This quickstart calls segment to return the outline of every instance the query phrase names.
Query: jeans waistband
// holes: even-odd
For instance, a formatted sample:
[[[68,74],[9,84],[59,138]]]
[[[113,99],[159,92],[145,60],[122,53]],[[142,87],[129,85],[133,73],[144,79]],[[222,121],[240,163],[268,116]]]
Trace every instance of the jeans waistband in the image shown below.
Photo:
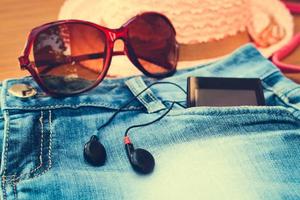
[[[268,60],[259,53],[256,48],[248,44],[231,53],[232,55],[222,60],[212,63],[183,70],[179,70],[171,77],[162,80],[177,83],[186,89],[187,81],[187,77],[192,76],[236,77],[255,78],[260,78],[265,92],[271,93],[282,100],[284,104],[300,109],[300,103],[299,86],[292,81],[284,77],[280,71]],[[1,110],[10,110],[14,109],[29,110],[55,109],[62,108],[75,108],[83,106],[91,106],[115,109],[120,107],[133,96],[125,83],[130,77],[115,79],[106,79],[101,82],[98,87],[90,91],[77,96],[62,98],[54,98],[47,96],[37,96],[30,98],[24,100],[9,94],[8,90],[13,84],[20,83],[28,84],[36,88],[38,92],[42,92],[31,77],[27,77],[20,79],[11,79],[3,82],[1,94]],[[151,89],[158,99],[167,100],[185,101],[186,97],[184,93],[173,85],[156,85]],[[141,109],[141,104],[137,101],[127,108],[131,110]],[[142,77],[147,85],[158,80],[143,76]]]

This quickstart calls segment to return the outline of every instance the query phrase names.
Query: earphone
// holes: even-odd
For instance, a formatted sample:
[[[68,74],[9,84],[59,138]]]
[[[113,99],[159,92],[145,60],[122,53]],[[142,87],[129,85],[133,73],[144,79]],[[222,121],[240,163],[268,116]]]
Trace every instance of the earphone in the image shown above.
[[[134,171],[140,174],[148,174],[152,172],[155,166],[155,160],[152,154],[148,151],[144,149],[139,148],[135,149],[128,135],[131,129],[150,125],[158,121],[167,115],[172,109],[175,104],[185,108],[183,105],[175,101],[171,101],[171,105],[168,110],[156,119],[150,122],[144,124],[134,125],[127,128],[124,135],[124,140],[125,150],[130,163]],[[83,153],[85,161],[94,166],[103,166],[105,163],[107,155],[104,147],[101,143],[99,139],[96,135],[93,135],[88,142],[84,145],[84,149]],[[151,84],[146,88],[140,92],[122,106],[109,118],[107,122],[102,125],[98,128],[98,131],[106,126],[113,120],[115,116],[131,103],[140,95],[153,86],[159,84],[171,84],[176,86],[180,89],[186,94],[186,91],[182,87],[175,83],[169,82],[156,82]]]
[[[106,151],[104,147],[100,142],[98,137],[96,135],[92,135],[90,139],[84,146],[84,159],[89,163],[94,166],[100,166],[104,165],[107,156]]]
[[[137,172],[143,174],[148,174],[152,172],[154,168],[155,164],[155,160],[151,153],[148,151],[144,149],[138,148],[139,149],[135,149],[133,145],[130,141],[129,137],[125,137],[124,140],[126,153],[130,163],[133,169]]]
[[[124,135],[124,139],[125,149],[129,160],[131,165],[136,172],[143,174],[148,174],[152,172],[154,168],[155,164],[155,162],[154,158],[150,152],[144,149],[138,148],[139,149],[134,149],[134,147],[129,138],[128,134],[131,129],[150,125],[158,121],[168,114],[172,109],[174,105],[177,102],[172,102],[171,106],[170,106],[166,112],[156,119],[150,122],[144,124],[134,125],[127,128]]]

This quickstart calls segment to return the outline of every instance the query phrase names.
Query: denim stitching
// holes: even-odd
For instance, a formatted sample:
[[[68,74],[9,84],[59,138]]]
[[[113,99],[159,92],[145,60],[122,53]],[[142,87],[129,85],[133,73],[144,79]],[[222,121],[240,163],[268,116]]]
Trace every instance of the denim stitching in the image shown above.
[[[48,163],[49,163],[47,168],[45,170],[38,174],[35,174],[31,177],[27,179],[29,179],[34,178],[40,176],[44,174],[48,171],[49,171],[52,166],[52,113],[50,109],[49,111],[49,133],[50,131],[49,137],[48,154]],[[24,179],[22,179],[24,175],[30,174],[31,173],[26,173],[21,175],[15,179],[17,183],[18,182]]]
[[[42,110],[41,112],[41,116],[39,120],[41,127],[41,134],[40,147],[39,162],[40,162],[39,166],[38,166],[34,169],[30,170],[30,173],[34,173],[35,172],[40,168],[43,166],[43,158],[42,160],[43,154],[43,150],[44,134],[44,129],[43,118],[44,114]]]
[[[294,89],[290,89],[287,91],[287,95],[285,96],[289,96],[289,94],[294,92],[295,91],[300,89],[299,85],[298,87],[292,88]]]
[[[3,172],[4,176],[6,174],[7,164],[8,151],[8,147],[10,132],[10,121],[8,112],[5,112],[6,118],[6,128],[7,126],[6,133],[5,149],[4,152],[4,162],[5,164],[4,173]]]
[[[5,188],[6,184],[6,177],[4,176],[2,176],[2,184],[1,184],[3,196],[3,200],[7,200],[7,196],[6,187]]]
[[[50,109],[49,112],[49,129],[50,133],[49,138],[49,145],[48,156],[48,160],[49,164],[48,167],[48,171],[52,166],[52,113]]]
[[[41,116],[40,116],[39,120],[41,127],[41,132],[40,149],[40,153],[39,157],[40,163],[36,168],[30,170],[30,172],[22,174],[17,177],[15,175],[7,176],[6,177],[6,178],[10,178],[11,180],[9,181],[15,181],[17,182],[20,178],[24,176],[35,172],[40,168],[43,166],[42,157],[43,144],[44,132],[44,127],[43,120],[44,122],[43,118],[44,114],[42,110],[41,112]]]
[[[76,109],[81,107],[82,106],[88,106],[99,107],[103,107],[109,109],[119,109],[119,107],[118,106],[114,106],[107,104],[88,103],[79,103],[81,104],[73,105],[69,104],[65,104],[50,106],[43,106],[39,107],[35,106],[19,106],[7,107],[7,105],[5,105],[6,109],[29,109],[33,110],[48,109],[66,108],[72,108]],[[130,106],[123,109],[121,110],[139,110],[143,108],[143,106]]]
[[[262,110],[252,110],[250,109],[254,107],[241,106],[243,110],[239,109],[225,110],[201,110],[193,111],[195,110],[188,111],[184,111],[183,113],[179,111],[173,111],[176,113],[172,114],[172,110],[167,116],[172,116],[191,115],[216,115],[214,114],[223,115],[228,115],[226,114],[234,115],[245,114],[249,114],[249,111],[251,111],[251,114],[258,114],[262,113],[271,114],[275,114],[277,115],[289,117],[289,118],[294,120],[296,119],[298,120],[290,111],[279,107],[276,108],[279,110],[275,110],[272,108],[268,108],[269,110],[263,108]],[[286,112],[281,112],[284,111]]]
[[[48,162],[49,162],[48,166],[44,171],[39,174],[36,174],[29,178],[30,179],[38,177],[44,174],[52,168],[52,145],[53,139],[52,134],[53,136],[52,125],[52,113],[50,109],[49,111],[49,133],[50,131],[49,138],[49,143],[48,150],[49,148],[48,155]],[[22,176],[26,175],[24,174],[16,178],[15,179],[12,175],[12,180],[10,180],[11,184],[13,184],[14,193],[15,199],[16,200],[18,199],[17,190],[17,183],[22,180]],[[8,199],[4,199],[2,200],[6,200]]]
[[[33,176],[28,178],[28,179],[32,179],[33,178],[38,177],[44,174],[52,168],[52,145],[53,139],[52,134],[53,136],[52,125],[52,113],[50,109],[49,111],[49,133],[50,131],[49,137],[48,154],[48,166],[45,170],[38,174],[34,174]],[[31,170],[30,172],[22,174],[17,177],[13,177],[16,175],[7,176],[3,176],[3,178],[10,178],[9,182],[15,182],[16,185],[19,181],[26,179],[23,177],[27,175],[33,173],[43,166],[44,164],[42,161],[42,154],[39,156],[41,164],[36,168]],[[44,140],[44,136],[41,136],[41,140]],[[41,146],[40,153],[42,153],[42,147]],[[43,129],[42,127],[44,126],[40,127]],[[41,120],[42,116],[40,119]]]
[[[289,103],[289,97],[285,95],[287,94],[283,93],[282,92],[280,96],[280,91],[278,95],[278,91],[274,89],[265,82],[262,82],[263,86],[265,89],[270,91],[282,101],[282,103],[283,103],[288,107],[290,107],[296,110],[296,112],[299,112],[300,111],[298,107],[299,106],[295,106],[294,104]],[[298,119],[294,114],[293,116]]]
[[[52,150],[53,134],[52,127],[53,129],[52,124],[52,113],[50,109],[49,111],[49,129],[50,127],[49,133],[50,131],[49,139],[49,143],[48,150],[49,148],[48,155],[48,163],[49,163],[47,168],[42,172],[38,174],[33,175],[33,177],[28,178],[30,179],[35,178],[40,176],[44,174],[52,168]],[[16,180],[19,181],[23,179],[18,179],[20,180]]]
[[[14,199],[17,200],[18,198],[17,192],[17,188],[16,184],[15,175],[13,175],[13,178],[11,182],[11,187],[12,185],[14,195]]]
[[[7,171],[7,161],[8,151],[8,147],[10,132],[10,121],[8,111],[4,111],[3,115],[4,114],[6,118],[6,123],[5,123],[7,128],[6,129],[6,134],[4,132],[4,135],[6,135],[5,144],[4,153],[4,158],[3,162],[4,164],[4,168],[2,178],[2,183],[1,185],[3,193],[3,200],[5,200],[7,199],[6,186],[6,177],[5,175]]]

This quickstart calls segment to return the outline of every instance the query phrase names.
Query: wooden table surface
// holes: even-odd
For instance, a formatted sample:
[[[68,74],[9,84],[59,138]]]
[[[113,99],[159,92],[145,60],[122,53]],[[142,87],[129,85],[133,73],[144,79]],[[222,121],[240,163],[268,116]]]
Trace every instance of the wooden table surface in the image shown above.
[[[48,1],[38,0],[1,0],[0,15],[1,26],[0,31],[0,81],[7,78],[21,77],[25,75],[29,75],[27,71],[20,71],[19,64],[17,58],[20,56],[27,38],[27,34],[29,33],[32,28],[47,22],[56,20],[57,18],[60,6],[63,4],[64,0],[52,0]],[[298,48],[294,54],[286,59],[291,62],[300,64],[300,48]],[[294,16],[295,26],[296,32],[300,32],[300,15],[298,16]],[[298,74],[286,74],[290,77],[297,82],[300,83],[300,73]]]
[[[17,77],[21,77],[28,74],[26,71],[20,70],[19,64],[17,59],[21,54],[25,44],[27,40],[27,36],[32,28],[45,23],[52,21],[57,20],[58,13],[61,6],[65,0],[1,0],[0,13],[0,19],[1,23],[0,34],[0,81],[7,78]]]

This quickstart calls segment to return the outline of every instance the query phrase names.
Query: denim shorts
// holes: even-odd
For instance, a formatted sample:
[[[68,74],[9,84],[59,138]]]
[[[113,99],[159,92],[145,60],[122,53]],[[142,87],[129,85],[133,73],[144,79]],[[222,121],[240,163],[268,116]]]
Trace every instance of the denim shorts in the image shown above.
[[[179,101],[185,104],[186,97],[184,93],[173,85],[156,85],[151,88],[151,98],[137,100],[119,113],[109,125],[98,131],[98,127],[107,121],[116,110],[133,97],[133,93],[125,83],[133,77],[117,79],[105,79],[96,89],[77,96],[62,98],[55,98],[39,95],[26,99],[21,99],[10,94],[7,90],[16,83],[30,84],[42,93],[31,77],[4,81],[1,86],[1,109],[0,122],[1,144],[1,200],[68,200],[135,199],[139,200],[158,199],[200,199],[245,200],[269,199],[276,200],[282,199],[291,200],[300,199],[300,86],[287,78],[251,45],[246,45],[237,50],[230,56],[218,62],[179,71],[173,76],[162,80],[176,83],[186,88],[187,76],[241,77],[261,78],[267,106],[215,107],[202,107],[184,108],[176,105],[166,117],[151,125],[134,129],[130,133],[131,139],[136,148],[145,148],[155,157],[156,166],[150,175],[141,175],[134,172],[127,158],[123,142],[124,132],[129,126],[149,122],[163,114],[170,105],[170,101]],[[92,135],[98,135],[107,152],[107,160],[104,166],[94,167],[85,162],[83,155],[83,147]],[[141,76],[147,86],[156,80]]]

